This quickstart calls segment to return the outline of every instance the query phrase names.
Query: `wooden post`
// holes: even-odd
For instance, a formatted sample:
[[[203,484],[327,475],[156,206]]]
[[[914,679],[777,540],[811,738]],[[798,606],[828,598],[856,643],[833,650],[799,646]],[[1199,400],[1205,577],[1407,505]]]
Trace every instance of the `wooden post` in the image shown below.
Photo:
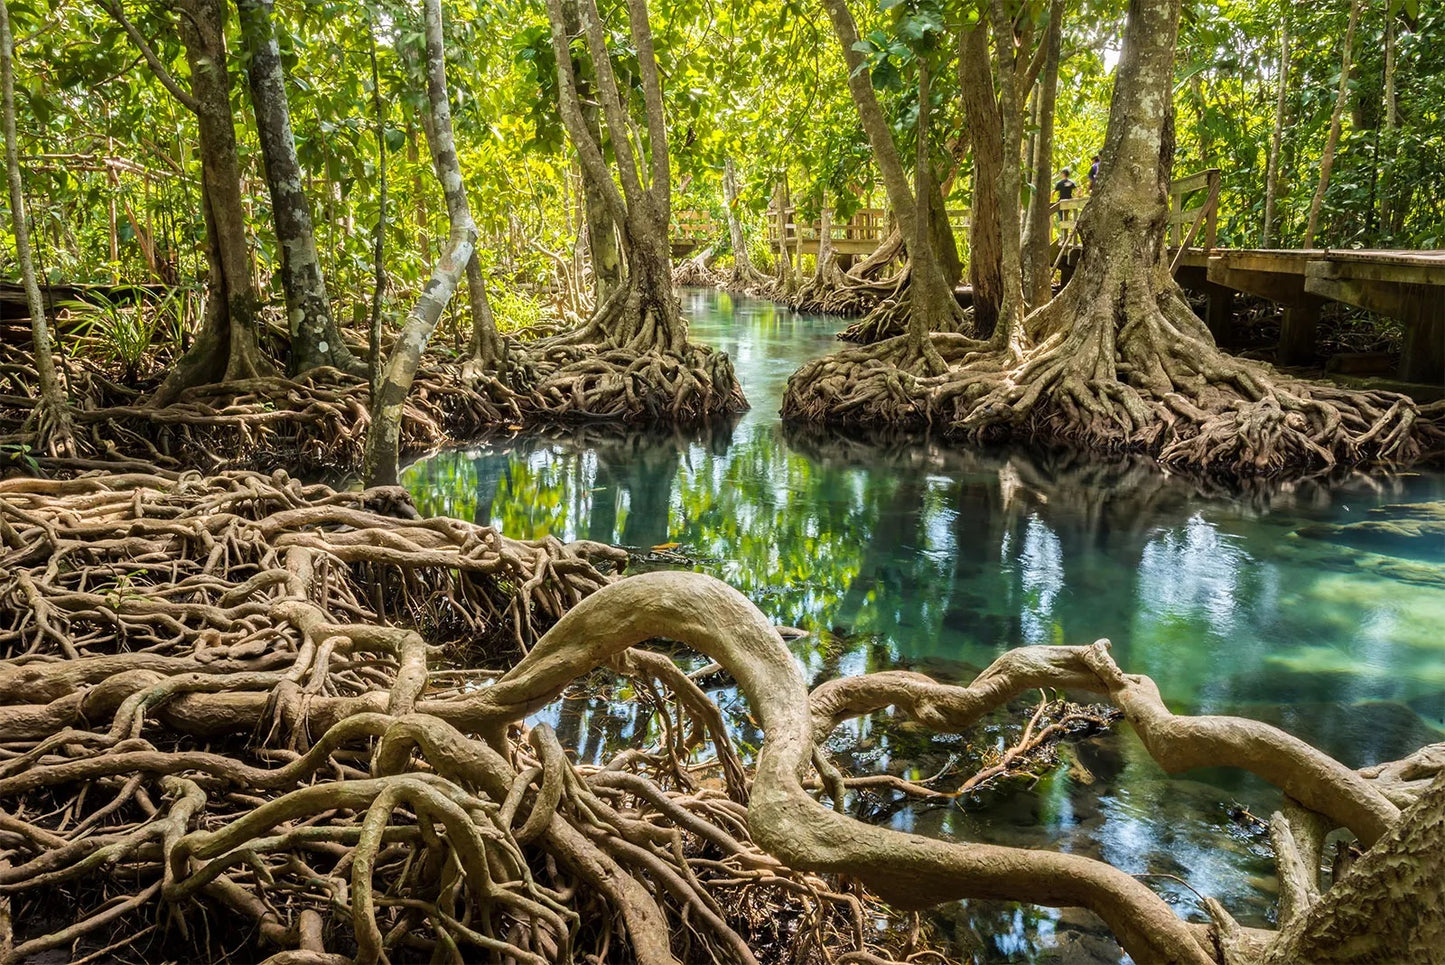
[[[1298,301],[1285,306],[1282,320],[1278,353],[1278,362],[1282,365],[1309,365],[1315,361],[1316,331],[1324,298],[1306,294]]]

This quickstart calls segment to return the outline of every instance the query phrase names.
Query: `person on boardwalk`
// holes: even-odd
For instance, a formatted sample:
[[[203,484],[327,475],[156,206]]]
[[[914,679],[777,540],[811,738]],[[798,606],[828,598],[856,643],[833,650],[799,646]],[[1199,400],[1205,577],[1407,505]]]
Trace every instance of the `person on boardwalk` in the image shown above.
[[[1072,198],[1077,187],[1076,183],[1070,179],[1070,168],[1063,168],[1060,179],[1055,185],[1055,190],[1060,201],[1068,200]],[[1060,208],[1058,215],[1059,219],[1063,221],[1064,213]]]
[[[1092,159],[1092,163],[1088,173],[1089,194],[1092,195],[1096,190],[1100,167],[1100,155],[1095,154]]]

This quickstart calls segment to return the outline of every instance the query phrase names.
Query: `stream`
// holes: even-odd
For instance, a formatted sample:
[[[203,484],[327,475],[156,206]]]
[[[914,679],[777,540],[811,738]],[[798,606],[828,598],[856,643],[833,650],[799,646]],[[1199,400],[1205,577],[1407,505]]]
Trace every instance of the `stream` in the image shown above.
[[[692,339],[729,353],[752,407],[733,424],[702,433],[589,431],[513,437],[437,454],[410,466],[402,475],[420,510],[492,525],[514,538],[592,539],[636,548],[658,566],[678,561],[728,581],[778,623],[808,632],[790,644],[810,681],[900,667],[965,682],[1003,651],[1021,644],[1086,643],[1107,636],[1124,671],[1151,675],[1176,713],[1247,715],[1279,725],[1355,766],[1395,759],[1445,734],[1445,476],[1415,473],[1216,492],[1161,472],[1146,460],[1061,453],[962,450],[923,439],[861,441],[782,425],[776,414],[787,378],[803,361],[837,349],[843,319],[795,314],[773,303],[698,289],[682,295]],[[914,804],[883,797],[865,802],[871,820],[938,837],[1055,849],[1099,857],[1146,879],[1190,918],[1201,917],[1193,889],[1218,899],[1245,924],[1269,924],[1275,886],[1267,839],[1236,818],[1241,808],[1266,820],[1279,795],[1261,781],[1230,769],[1163,775],[1126,726],[1063,750],[1061,763],[1037,780],[950,802]],[[1118,962],[1123,953],[1087,912],[971,901],[938,908],[930,917],[960,961]],[[841,727],[829,745],[847,771],[927,779],[968,750],[957,738],[937,738],[884,713]],[[647,738],[657,725],[621,692],[597,697],[570,696],[540,714],[584,760],[597,761]],[[713,689],[745,748],[760,739],[735,691]],[[1004,741],[995,728],[974,741]]]

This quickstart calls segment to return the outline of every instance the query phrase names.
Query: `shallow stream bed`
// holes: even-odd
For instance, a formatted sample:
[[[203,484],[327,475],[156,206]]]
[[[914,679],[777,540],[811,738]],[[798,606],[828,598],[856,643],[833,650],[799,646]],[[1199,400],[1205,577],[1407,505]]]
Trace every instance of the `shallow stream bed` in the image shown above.
[[[965,451],[925,440],[865,443],[783,426],[776,415],[786,379],[804,360],[835,349],[841,322],[707,290],[683,294],[692,338],[729,353],[753,408],[734,424],[696,435],[650,433],[517,437],[435,455],[408,468],[403,477],[422,511],[493,524],[512,537],[584,538],[635,547],[663,566],[673,558],[729,581],[778,623],[808,631],[791,645],[812,681],[900,666],[963,681],[1013,645],[1110,640],[1123,670],[1151,675],[1176,713],[1248,715],[1277,724],[1356,766],[1397,757],[1445,735],[1445,478],[1428,472],[1222,492],[1165,475],[1144,461],[1057,454]],[[1176,876],[1252,924],[1269,921],[1274,885],[1267,843],[1229,813],[1270,814],[1279,797],[1265,785],[1234,770],[1167,777],[1155,766],[1125,726],[1120,733],[1084,741],[1033,787],[1014,786],[968,801],[913,807],[875,801],[876,818],[924,834],[1088,853],[1139,874]],[[935,917],[964,961],[1119,961],[1120,951],[1087,914],[978,902],[944,909]],[[843,728],[833,745],[850,769],[927,778],[962,748],[881,716]],[[620,693],[616,699],[567,699],[542,714],[584,759],[599,760],[642,738],[651,721]],[[1169,876],[1149,880],[1192,915],[1197,897]],[[736,693],[714,692],[738,724],[741,739],[756,741]]]

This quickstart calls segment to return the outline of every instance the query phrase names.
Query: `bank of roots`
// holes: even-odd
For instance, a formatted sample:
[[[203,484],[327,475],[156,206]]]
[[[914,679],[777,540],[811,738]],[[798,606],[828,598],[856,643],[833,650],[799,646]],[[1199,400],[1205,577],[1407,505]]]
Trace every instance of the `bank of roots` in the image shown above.
[[[1306,949],[1334,895],[1365,893],[1381,860],[1439,849],[1439,825],[1417,819],[1445,805],[1440,748],[1360,774],[1276,729],[1244,719],[1171,715],[1150,680],[1121,673],[1106,644],[1009,650],[967,687],[904,671],[832,680],[809,692],[777,629],[738,592],[701,573],[661,572],[612,581],[600,570],[619,555],[596,544],[520,543],[454,520],[414,518],[400,490],[339,493],[276,476],[236,474],[210,479],[135,475],[0,483],[0,592],[5,600],[0,687],[0,956],[18,962],[55,950],[81,959],[136,945],[134,956],[207,959],[230,956],[315,965],[432,960],[801,962],[917,960],[929,941],[899,912],[969,895],[1091,908],[1138,961],[1268,961],[1272,948]],[[1213,926],[1185,922],[1141,880],[1084,856],[943,841],[872,826],[848,815],[850,783],[824,752],[824,739],[842,721],[889,706],[936,732],[961,732],[1038,688],[1093,693],[1118,706],[1165,770],[1235,764],[1277,784],[1287,796],[1276,837],[1283,868],[1291,897],[1278,935],[1239,928],[1215,905]],[[601,767],[575,764],[537,712],[598,667],[628,675],[658,713],[651,735]],[[1441,893],[1439,863],[1416,862],[1398,915],[1328,919],[1394,953],[1429,948]],[[636,647],[659,636],[696,648],[741,690],[764,737],[753,767],[744,767],[719,708],[668,655]],[[1308,860],[1333,827],[1349,829],[1366,852],[1325,891]],[[1025,731],[1014,759],[1029,758],[1047,728],[1093,727],[1098,714],[1046,703]],[[487,640],[526,655],[488,686],[456,646]]]
[[[752,842],[747,826],[748,780],[714,705],[667,657],[619,648],[608,660],[661,702],[664,738],[603,768],[574,766],[547,725],[522,723],[572,679],[551,674],[587,643],[568,630],[561,650],[537,639],[564,611],[605,587],[626,555],[601,544],[516,541],[453,519],[419,519],[400,489],[339,493],[276,476],[138,474],[0,482],[0,961],[123,952],[148,958],[285,962],[679,960],[827,960],[828,949],[907,949],[910,936],[877,933],[877,902],[849,883],[791,871]],[[540,646],[500,683],[482,668]]]
[[[905,336],[840,352],[803,365],[790,381],[783,408],[785,419],[863,427],[927,427],[970,442],[1013,440],[1067,444],[1090,450],[1143,452],[1179,470],[1236,477],[1308,473],[1376,463],[1404,464],[1438,457],[1445,434],[1445,404],[1420,405],[1396,392],[1356,390],[1286,375],[1267,364],[1227,355],[1217,348],[1176,287],[1165,285],[1155,297],[1145,276],[1117,298],[1088,295],[1088,285],[1074,285],[1028,319],[1029,337],[1020,345],[986,344],[944,334],[931,336],[947,367],[941,374],[924,368],[919,350]]]
[[[367,379],[331,368],[318,368],[294,379],[276,376],[198,386],[185,391],[163,408],[150,404],[151,383],[127,384],[86,360],[65,359],[64,369],[80,453],[74,458],[48,459],[33,446],[33,365],[26,349],[0,344],[0,458],[27,472],[33,457],[47,473],[64,473],[106,467],[114,470],[260,468],[281,464],[303,473],[350,472],[360,465],[369,424],[370,388]],[[401,453],[418,454],[500,430],[606,420],[622,424],[700,425],[747,408],[728,358],[699,345],[680,352],[617,347],[563,336],[529,342],[508,339],[506,358],[491,368],[429,356],[415,378],[401,417]]]

